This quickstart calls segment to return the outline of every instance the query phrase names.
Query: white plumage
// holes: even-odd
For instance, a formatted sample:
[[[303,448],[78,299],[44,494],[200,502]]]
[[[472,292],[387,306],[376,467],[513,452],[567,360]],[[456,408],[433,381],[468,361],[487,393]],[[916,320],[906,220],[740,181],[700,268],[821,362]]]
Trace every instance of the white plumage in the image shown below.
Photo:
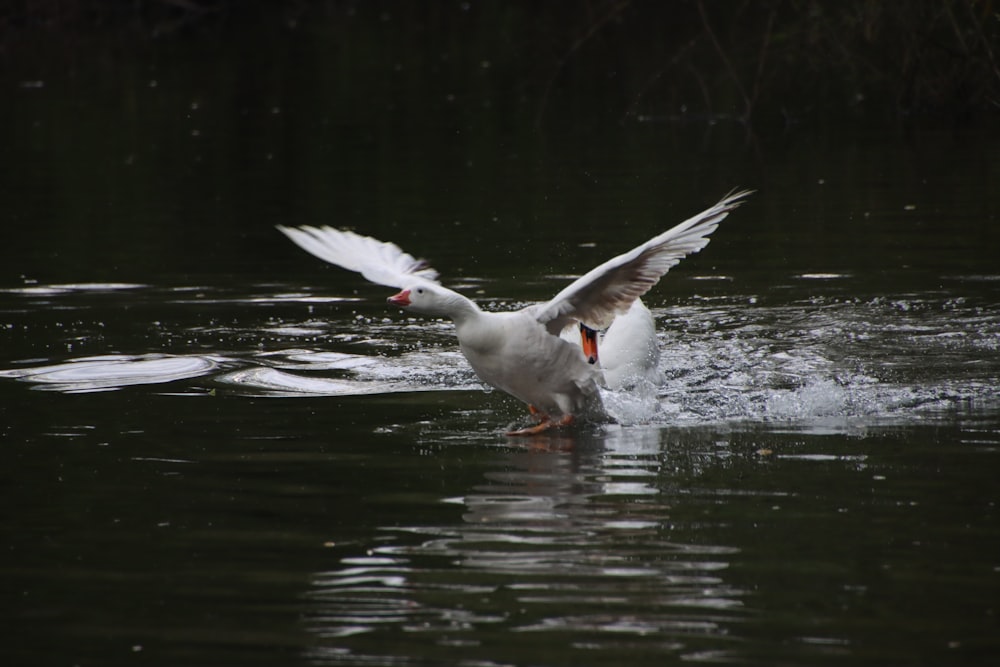
[[[372,282],[402,289],[387,301],[412,312],[453,319],[460,348],[481,380],[526,402],[541,423],[510,435],[523,435],[570,423],[575,417],[604,416],[598,389],[605,376],[611,381],[655,369],[658,356],[652,314],[637,300],[685,256],[703,249],[720,222],[750,194],[749,190],[729,194],[715,205],[628,252],[607,261],[570,284],[549,301],[512,312],[485,312],[464,296],[438,284],[438,273],[394,244],[330,227],[277,227],[295,243],[318,258],[359,273]],[[602,365],[588,363],[579,346],[560,337],[560,332],[581,322],[595,329],[610,327],[603,338]]]

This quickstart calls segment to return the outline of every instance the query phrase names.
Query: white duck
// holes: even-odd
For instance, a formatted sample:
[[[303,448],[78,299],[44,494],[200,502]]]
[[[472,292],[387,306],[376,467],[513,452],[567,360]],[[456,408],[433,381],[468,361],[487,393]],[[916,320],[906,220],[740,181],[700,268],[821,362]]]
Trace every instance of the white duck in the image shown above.
[[[606,328],[620,314],[628,313],[636,301],[685,256],[703,249],[720,222],[750,194],[750,190],[731,193],[715,205],[641,245],[598,266],[563,289],[552,300],[511,312],[485,312],[465,296],[440,285],[436,271],[393,244],[326,226],[277,227],[295,243],[320,259],[359,273],[372,282],[402,290],[387,301],[406,310],[435,317],[453,319],[461,351],[482,381],[527,403],[540,423],[507,435],[529,435],[572,423],[576,417],[604,417],[598,386],[603,380],[599,365],[588,362],[588,356],[596,359],[596,350],[592,349],[584,328],[584,355],[579,347],[559,336],[565,329],[583,324],[591,330]],[[646,345],[651,337],[641,334],[636,337]],[[635,317],[642,319],[644,305]],[[606,336],[615,335],[613,327]]]

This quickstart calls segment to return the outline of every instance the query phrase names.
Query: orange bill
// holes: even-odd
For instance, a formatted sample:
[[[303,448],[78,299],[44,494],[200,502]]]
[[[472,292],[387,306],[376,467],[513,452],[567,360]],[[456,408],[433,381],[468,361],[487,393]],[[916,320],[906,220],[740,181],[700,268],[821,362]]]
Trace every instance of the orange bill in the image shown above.
[[[584,355],[589,364],[596,364],[598,360],[598,332],[582,323],[579,324],[581,335],[581,341]]]
[[[411,290],[404,290],[386,299],[388,303],[401,307],[409,306],[411,302],[410,299]]]

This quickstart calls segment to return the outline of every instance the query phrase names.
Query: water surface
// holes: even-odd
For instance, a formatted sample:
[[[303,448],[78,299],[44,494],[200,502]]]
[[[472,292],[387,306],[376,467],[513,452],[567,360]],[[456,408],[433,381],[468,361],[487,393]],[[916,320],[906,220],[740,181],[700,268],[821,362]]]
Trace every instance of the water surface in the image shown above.
[[[424,87],[372,76],[393,63],[358,65],[280,40],[288,61],[254,71],[236,50],[195,43],[194,52],[45,78],[43,87],[4,82],[16,102],[3,110],[8,153],[0,192],[9,230],[0,250],[0,440],[4,445],[3,616],[9,638],[0,652],[9,664],[657,665],[672,662],[778,664],[989,664],[996,654],[1000,569],[996,474],[1000,447],[1000,268],[997,264],[1000,144],[995,129],[924,121],[910,131],[847,124],[754,135],[730,121],[691,126],[648,121],[535,124],[535,108],[487,84],[455,102],[442,87],[466,85],[459,78]],[[550,297],[573,277],[711,204],[736,185],[759,191],[722,225],[705,251],[682,262],[646,299],[658,321],[663,382],[604,398],[617,423],[590,425],[532,440],[506,438],[503,431],[527,422],[523,405],[483,387],[461,358],[449,323],[414,319],[384,304],[388,291],[306,256],[274,230],[273,224],[346,224],[429,258],[447,283],[497,311]],[[197,49],[217,54],[214,70],[201,67]]]

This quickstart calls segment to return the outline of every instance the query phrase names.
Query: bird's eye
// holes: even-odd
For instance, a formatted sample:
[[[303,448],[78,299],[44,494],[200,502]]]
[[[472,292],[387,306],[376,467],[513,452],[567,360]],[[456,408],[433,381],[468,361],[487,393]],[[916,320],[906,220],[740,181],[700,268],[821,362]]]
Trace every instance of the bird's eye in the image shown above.
[[[418,288],[417,291],[418,294],[423,294],[424,290],[423,288]]]

